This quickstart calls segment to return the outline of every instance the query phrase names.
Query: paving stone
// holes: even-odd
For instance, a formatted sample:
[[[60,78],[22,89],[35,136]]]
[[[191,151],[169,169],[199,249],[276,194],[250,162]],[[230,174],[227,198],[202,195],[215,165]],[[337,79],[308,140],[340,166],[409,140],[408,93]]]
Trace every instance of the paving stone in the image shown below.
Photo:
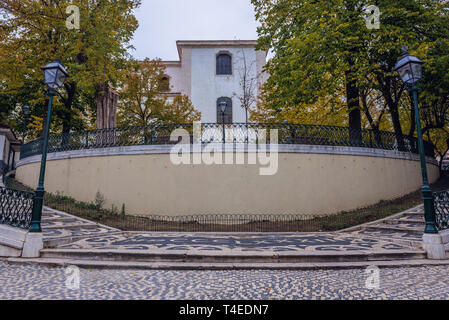
[[[366,299],[379,300],[398,299],[402,300],[415,299],[449,300],[449,266],[414,267],[402,268],[380,268],[379,288],[370,289],[366,287],[367,274],[364,269],[287,271],[267,270],[190,271],[142,270],[122,270],[80,269],[80,288],[72,290],[66,287],[67,276],[64,268],[50,268],[31,264],[27,265],[12,265],[0,262],[0,299],[91,299],[108,300],[127,299],[154,300],[177,299],[207,300],[238,299],[246,300],[251,299],[284,300],[308,299],[313,300]]]

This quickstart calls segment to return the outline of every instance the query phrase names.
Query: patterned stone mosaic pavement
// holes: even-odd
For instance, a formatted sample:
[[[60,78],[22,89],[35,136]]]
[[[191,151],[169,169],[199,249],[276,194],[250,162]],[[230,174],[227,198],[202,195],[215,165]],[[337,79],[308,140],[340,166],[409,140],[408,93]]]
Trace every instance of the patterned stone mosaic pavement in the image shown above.
[[[227,234],[185,233],[129,232],[122,232],[116,229],[101,225],[47,208],[43,218],[44,239],[49,246],[67,250],[76,249],[97,250],[158,250],[169,251],[184,250],[250,252],[271,251],[275,252],[290,251],[330,251],[341,252],[348,251],[411,250],[421,250],[420,246],[424,224],[422,206],[418,206],[383,221],[377,221],[347,232],[321,233],[273,234]]]
[[[195,234],[191,233],[185,234],[161,233],[124,233],[83,239],[73,243],[59,246],[60,249],[91,249],[134,250],[193,250],[239,252],[251,251],[258,252],[269,251],[347,251],[370,250],[393,250],[410,249],[409,247],[384,240],[355,236],[348,234],[325,233],[321,234],[274,235],[259,235],[251,236],[239,235]]]
[[[422,238],[425,225],[423,204],[413,208],[412,208],[388,218],[378,221],[372,222],[362,226],[356,230],[349,232],[355,236],[386,240],[397,244],[401,243],[411,245],[415,247],[421,247]]]
[[[128,250],[139,251],[163,251],[167,252],[191,250],[209,252],[262,252],[363,252],[377,252],[422,251],[420,245],[424,223],[421,205],[396,216],[380,221],[374,222],[347,232],[320,233],[274,234],[231,234],[131,232],[121,232],[120,230],[105,226],[58,211],[45,207],[43,218],[44,243],[46,248],[55,248],[59,250],[103,250],[124,251]]]
[[[276,300],[287,299],[377,299],[381,300],[394,299],[449,299],[449,266],[418,267],[408,268],[386,268],[379,271],[379,288],[366,286],[368,275],[365,269],[331,270],[288,271],[253,270],[247,271],[163,271],[80,269],[80,289],[69,289],[66,285],[68,277],[64,268],[49,268],[32,264],[22,265],[11,265],[0,262],[0,299],[139,299],[143,300],[180,299],[204,300],[237,299],[247,300],[252,299]]]
[[[88,237],[93,237],[110,234],[115,234],[121,231],[107,226],[100,225],[96,223],[70,215],[66,213],[58,211],[45,207],[43,211],[42,222],[42,226],[44,242],[44,245],[49,246],[56,246],[60,244],[71,242],[80,239]]]

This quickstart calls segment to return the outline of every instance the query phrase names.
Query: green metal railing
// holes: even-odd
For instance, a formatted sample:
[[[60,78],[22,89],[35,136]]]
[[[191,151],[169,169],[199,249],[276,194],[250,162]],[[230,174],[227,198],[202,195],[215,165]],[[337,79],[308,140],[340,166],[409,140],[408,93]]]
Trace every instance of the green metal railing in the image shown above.
[[[0,187],[0,224],[6,224],[28,230],[31,224],[32,216],[33,201],[34,193],[30,192]]]
[[[435,210],[435,215],[436,225],[438,230],[444,230],[449,228],[449,190],[438,192],[433,193],[434,206]]]
[[[193,124],[167,124],[161,125],[157,124],[137,127],[124,127],[89,131],[49,136],[48,153],[74,150],[141,145],[169,145],[176,144],[180,140],[171,141],[170,136],[175,129],[184,129],[188,133],[190,141],[204,144],[211,143],[236,143],[253,144],[265,141],[270,142],[271,129],[277,129],[278,135],[278,144],[285,144],[324,145],[331,146],[350,146],[402,151],[418,153],[417,139],[404,136],[399,137],[390,132],[377,132],[370,130],[353,130],[346,127],[291,124],[264,124],[258,123],[242,124],[238,123],[225,125],[213,123],[204,123],[200,125],[201,130],[196,141],[194,135]],[[42,138],[22,145],[21,159],[41,154],[42,150]],[[425,142],[426,156],[434,157],[434,150],[432,144]]]

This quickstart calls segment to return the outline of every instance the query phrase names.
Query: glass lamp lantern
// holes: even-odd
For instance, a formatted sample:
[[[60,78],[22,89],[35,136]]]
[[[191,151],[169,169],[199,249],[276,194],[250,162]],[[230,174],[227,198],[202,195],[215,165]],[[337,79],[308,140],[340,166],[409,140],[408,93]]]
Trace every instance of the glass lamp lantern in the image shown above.
[[[222,101],[218,104],[220,105],[220,110],[221,108],[222,113],[225,113],[227,105],[228,104],[224,101]]]
[[[28,116],[30,113],[30,109],[31,109],[29,105],[25,104],[27,105],[23,105],[22,107],[22,111],[25,116]]]
[[[44,81],[47,86],[52,90],[54,90],[62,87],[63,86],[65,81],[68,76],[68,74],[65,68],[61,64],[59,60],[55,60],[44,67],[42,69],[44,72]]]
[[[397,62],[394,71],[397,71],[401,79],[406,85],[411,86],[415,85],[419,81],[421,80],[422,76],[422,68],[423,62],[418,58],[409,54],[407,45],[402,48],[402,55]]]

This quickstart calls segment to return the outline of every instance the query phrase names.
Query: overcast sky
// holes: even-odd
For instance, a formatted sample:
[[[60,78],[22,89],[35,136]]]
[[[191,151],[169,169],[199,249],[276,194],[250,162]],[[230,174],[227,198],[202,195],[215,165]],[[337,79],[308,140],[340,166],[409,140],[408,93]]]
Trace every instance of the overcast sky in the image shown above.
[[[153,58],[160,58],[164,60],[179,60],[175,40],[257,40],[257,34],[256,29],[258,24],[255,20],[253,7],[250,0],[142,0],[142,5],[135,13],[140,25],[132,42],[136,50],[130,52],[136,59]]]

